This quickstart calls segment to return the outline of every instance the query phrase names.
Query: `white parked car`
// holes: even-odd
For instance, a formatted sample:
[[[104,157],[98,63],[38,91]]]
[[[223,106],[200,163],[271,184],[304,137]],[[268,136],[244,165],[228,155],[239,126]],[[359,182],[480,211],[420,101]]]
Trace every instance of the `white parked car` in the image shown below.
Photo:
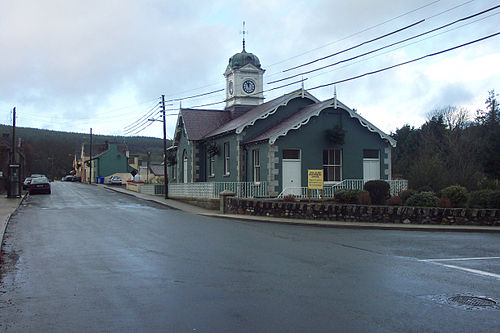
[[[111,176],[109,179],[109,184],[112,185],[122,185],[122,181],[120,177],[118,176]]]

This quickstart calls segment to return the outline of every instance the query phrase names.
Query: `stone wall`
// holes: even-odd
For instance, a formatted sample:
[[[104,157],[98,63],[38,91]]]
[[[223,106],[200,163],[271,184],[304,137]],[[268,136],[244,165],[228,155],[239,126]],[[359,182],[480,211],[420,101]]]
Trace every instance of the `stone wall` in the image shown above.
[[[228,197],[225,209],[227,213],[302,219],[359,222],[390,223],[419,224],[454,225],[473,225],[500,226],[500,209],[478,209],[444,208],[407,207],[395,206],[369,206],[328,203],[285,202],[266,200],[244,199]]]
[[[174,200],[183,202],[200,207],[207,209],[214,210],[219,210],[220,206],[220,199],[199,198],[177,197],[170,195],[169,198]]]

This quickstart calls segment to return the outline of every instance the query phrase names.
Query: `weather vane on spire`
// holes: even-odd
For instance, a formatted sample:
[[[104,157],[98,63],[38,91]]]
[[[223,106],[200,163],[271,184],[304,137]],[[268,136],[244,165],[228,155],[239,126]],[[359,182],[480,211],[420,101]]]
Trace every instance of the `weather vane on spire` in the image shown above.
[[[245,51],[245,35],[248,34],[248,31],[245,30],[245,21],[243,21],[243,31],[242,29],[241,33],[243,36],[243,51]]]

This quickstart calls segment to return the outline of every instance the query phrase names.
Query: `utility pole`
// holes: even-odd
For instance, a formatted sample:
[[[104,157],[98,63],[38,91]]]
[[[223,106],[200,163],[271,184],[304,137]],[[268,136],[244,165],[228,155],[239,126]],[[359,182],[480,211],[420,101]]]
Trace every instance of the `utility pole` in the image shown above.
[[[162,107],[163,127],[163,151],[164,159],[163,157],[164,169],[164,187],[165,199],[168,199],[168,185],[167,164],[167,156],[166,135],[166,122],[165,101],[165,95],[162,95]]]
[[[151,152],[147,152],[147,174],[146,183],[149,183],[149,176],[150,162]]]
[[[15,134],[16,126],[16,107],[14,107],[13,110],[13,119],[12,138],[12,145],[11,164],[15,164],[16,162],[16,155],[15,157],[16,149],[16,132]]]
[[[90,167],[89,180],[89,184],[93,183],[92,182],[92,128],[90,128],[90,154],[89,159]]]

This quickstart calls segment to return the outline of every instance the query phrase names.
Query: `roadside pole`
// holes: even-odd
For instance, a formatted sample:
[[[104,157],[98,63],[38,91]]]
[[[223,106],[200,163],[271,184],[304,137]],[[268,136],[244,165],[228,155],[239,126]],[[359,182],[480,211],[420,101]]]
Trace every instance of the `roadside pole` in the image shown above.
[[[164,187],[165,199],[168,199],[168,185],[167,164],[167,154],[166,133],[166,122],[165,101],[165,95],[162,95],[162,106],[163,128],[163,150],[164,178]]]
[[[90,167],[89,176],[89,184],[93,183],[92,182],[92,128],[90,128],[90,144],[89,163]]]

